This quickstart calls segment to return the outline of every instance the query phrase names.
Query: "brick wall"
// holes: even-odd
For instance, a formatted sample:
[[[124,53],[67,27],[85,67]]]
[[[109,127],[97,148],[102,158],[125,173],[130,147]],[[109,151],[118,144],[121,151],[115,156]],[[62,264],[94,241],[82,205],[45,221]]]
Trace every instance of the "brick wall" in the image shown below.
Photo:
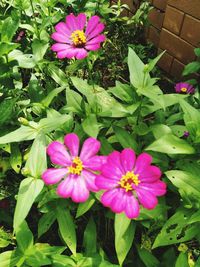
[[[161,68],[173,76],[178,78],[181,77],[182,72],[185,65],[186,64],[194,60],[195,60],[194,48],[200,46],[200,0],[152,0],[152,2],[154,9],[150,12],[149,17],[151,24],[149,28],[147,33],[148,39],[152,41],[158,48],[158,52],[165,50],[167,51],[162,58],[158,63]]]

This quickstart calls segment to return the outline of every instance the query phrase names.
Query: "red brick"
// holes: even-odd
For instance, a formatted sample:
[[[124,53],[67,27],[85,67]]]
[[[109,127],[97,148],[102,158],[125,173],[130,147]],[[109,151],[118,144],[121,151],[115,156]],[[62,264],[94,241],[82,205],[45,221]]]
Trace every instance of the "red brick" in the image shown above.
[[[198,0],[168,0],[168,4],[179,9],[187,14],[188,14],[200,19],[200,1]]]
[[[194,48],[194,47],[179,37],[174,34],[170,32],[165,29],[162,29],[160,39],[159,48],[164,49],[162,50],[167,50],[169,53],[180,61],[186,64],[194,60],[195,59]]]
[[[184,16],[184,13],[180,11],[179,10],[169,6],[167,6],[164,20],[163,25],[163,27],[176,34],[179,35],[179,34],[181,30],[183,20]]]
[[[162,27],[163,22],[164,18],[164,13],[160,12],[158,9],[154,8],[150,11],[149,15],[149,19],[151,24],[158,29],[161,29]]]
[[[185,65],[176,59],[173,60],[175,61],[173,61],[170,73],[171,75],[178,79],[182,77],[182,73]]]
[[[166,7],[167,3],[167,0],[154,0],[153,3],[154,6],[159,9],[164,11]]]
[[[200,20],[198,20],[190,16],[186,15],[184,21],[181,33],[181,37],[187,41],[197,47],[200,42]]]
[[[155,46],[158,47],[160,38],[160,31],[154,27],[152,26],[150,26],[149,29],[148,36],[148,40],[149,40],[153,43],[154,43]]]
[[[168,53],[166,51],[163,56],[161,58],[158,63],[158,66],[161,67],[164,71],[169,72],[173,61],[173,57]],[[159,54],[163,52],[160,48],[158,51],[158,55]]]

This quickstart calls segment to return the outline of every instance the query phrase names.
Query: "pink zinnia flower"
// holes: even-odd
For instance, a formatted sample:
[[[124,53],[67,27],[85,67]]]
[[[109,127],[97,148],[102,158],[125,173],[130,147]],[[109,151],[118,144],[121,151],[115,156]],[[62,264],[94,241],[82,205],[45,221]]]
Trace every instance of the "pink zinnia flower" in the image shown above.
[[[79,139],[77,135],[73,133],[66,135],[64,139],[64,144],[57,141],[52,142],[47,148],[47,152],[50,157],[52,163],[61,166],[61,168],[49,168],[42,174],[42,178],[47,185],[55,184],[60,182],[57,188],[57,194],[62,197],[65,198],[71,197],[74,202],[83,202],[87,200],[89,196],[89,191],[95,192],[99,190],[95,184],[96,173],[100,170],[102,165],[106,162],[106,156],[96,156],[100,148],[100,142],[93,138],[87,138],[83,144],[82,149],[79,157]]]
[[[113,212],[118,213],[125,212],[126,216],[131,219],[139,217],[139,209],[140,211],[138,200],[144,208],[151,209],[155,208],[158,202],[157,196],[163,196],[166,192],[166,184],[160,180],[161,172],[159,168],[151,165],[152,158],[149,154],[145,153],[140,154],[136,160],[136,155],[132,149],[127,148],[120,152],[115,151],[107,157],[107,162],[102,167],[101,171],[101,175],[97,176],[96,181],[96,185],[101,189],[106,190],[101,197],[101,201],[105,207],[110,207]]]
[[[191,85],[185,82],[179,82],[181,83],[177,83],[175,87],[175,91],[178,93],[191,94],[193,94],[195,91],[194,87]]]
[[[74,57],[78,59],[82,59],[87,57],[88,51],[92,51],[100,49],[100,43],[105,41],[105,35],[100,34],[104,29],[104,24],[100,22],[100,18],[96,15],[91,17],[86,24],[86,16],[84,13],[80,13],[77,17],[71,14],[66,17],[66,23],[62,22],[58,23],[55,27],[56,31],[51,36],[57,43],[50,48],[57,53],[57,57],[61,59],[64,58],[72,58]]]

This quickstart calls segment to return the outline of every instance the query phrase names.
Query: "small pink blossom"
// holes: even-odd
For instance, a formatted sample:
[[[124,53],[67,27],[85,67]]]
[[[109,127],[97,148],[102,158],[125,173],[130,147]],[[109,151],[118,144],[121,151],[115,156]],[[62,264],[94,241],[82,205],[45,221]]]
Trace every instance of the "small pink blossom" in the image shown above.
[[[51,36],[57,43],[50,48],[55,52],[57,52],[57,56],[59,59],[68,58],[72,58],[74,57],[78,59],[82,59],[88,56],[88,51],[94,51],[99,49],[101,42],[105,42],[105,35],[101,34],[104,29],[104,24],[100,22],[100,19],[97,15],[93,16],[87,21],[86,15],[83,13],[81,13],[77,16],[71,14],[66,17],[66,22],[62,22],[58,23],[55,27],[56,31]]]
[[[88,199],[89,195],[89,191],[95,192],[99,190],[95,184],[96,173],[100,171],[101,167],[106,161],[106,156],[96,156],[100,148],[100,142],[94,138],[90,138],[86,139],[79,154],[79,139],[77,135],[73,133],[66,135],[64,139],[64,144],[57,141],[52,142],[47,149],[47,153],[50,157],[51,161],[53,164],[61,166],[60,168],[49,168],[42,174],[42,178],[47,185],[59,183],[57,189],[57,193],[60,197],[67,198],[71,197],[74,202],[84,202]]]
[[[101,171],[101,175],[97,176],[96,181],[97,188],[106,190],[101,197],[101,201],[104,206],[110,207],[113,212],[118,213],[125,212],[126,216],[131,219],[139,216],[140,207],[138,202],[140,202],[143,207],[147,209],[154,209],[158,202],[157,196],[163,196],[166,192],[166,184],[160,180],[161,172],[159,168],[155,166],[151,165],[152,158],[149,154],[145,153],[140,154],[137,158],[133,150],[128,148],[120,152],[115,151],[107,157],[107,161],[102,167]]]
[[[191,84],[184,82],[179,82],[181,83],[177,83],[175,87],[175,89],[176,93],[191,94],[195,93],[195,89],[194,88]]]

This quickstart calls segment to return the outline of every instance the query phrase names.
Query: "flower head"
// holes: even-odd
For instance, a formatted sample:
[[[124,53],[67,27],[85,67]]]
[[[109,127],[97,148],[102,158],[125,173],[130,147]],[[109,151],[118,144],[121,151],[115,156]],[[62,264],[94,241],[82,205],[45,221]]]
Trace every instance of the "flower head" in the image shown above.
[[[184,131],[183,136],[181,137],[188,138],[190,134],[189,131]]]
[[[195,91],[194,87],[191,85],[185,82],[184,83],[182,82],[178,83],[177,83],[175,87],[175,91],[178,93],[189,94],[193,94]]]
[[[107,161],[102,167],[101,171],[101,175],[97,176],[96,181],[97,188],[106,190],[101,197],[101,201],[104,206],[110,207],[113,212],[118,213],[125,212],[126,216],[131,219],[139,217],[139,209],[140,211],[138,200],[144,208],[151,209],[155,208],[158,202],[157,200],[157,196],[163,196],[166,192],[166,184],[160,180],[161,172],[159,168],[155,166],[151,165],[152,158],[149,154],[145,153],[140,154],[136,160],[136,155],[132,149],[127,148],[120,152],[115,151],[108,156]]]
[[[101,167],[106,161],[106,156],[96,156],[100,148],[100,142],[93,138],[86,139],[79,154],[79,139],[77,135],[73,133],[66,135],[64,139],[64,144],[57,141],[52,142],[48,147],[47,152],[53,164],[61,166],[60,168],[49,168],[42,174],[42,178],[47,185],[59,183],[57,190],[57,194],[62,197],[65,198],[71,197],[74,202],[83,202],[87,200],[89,196],[89,191],[95,192],[99,190],[95,184],[96,172],[100,171]]]
[[[101,34],[104,29],[104,24],[100,22],[100,18],[96,15],[91,17],[87,23],[86,15],[83,13],[81,13],[77,16],[71,14],[66,17],[66,22],[62,22],[58,23],[55,27],[56,31],[51,36],[57,43],[50,48],[57,53],[57,57],[61,59],[64,58],[72,58],[74,57],[78,59],[82,59],[87,57],[88,51],[92,51],[100,49],[100,43],[105,41],[105,35]]]

